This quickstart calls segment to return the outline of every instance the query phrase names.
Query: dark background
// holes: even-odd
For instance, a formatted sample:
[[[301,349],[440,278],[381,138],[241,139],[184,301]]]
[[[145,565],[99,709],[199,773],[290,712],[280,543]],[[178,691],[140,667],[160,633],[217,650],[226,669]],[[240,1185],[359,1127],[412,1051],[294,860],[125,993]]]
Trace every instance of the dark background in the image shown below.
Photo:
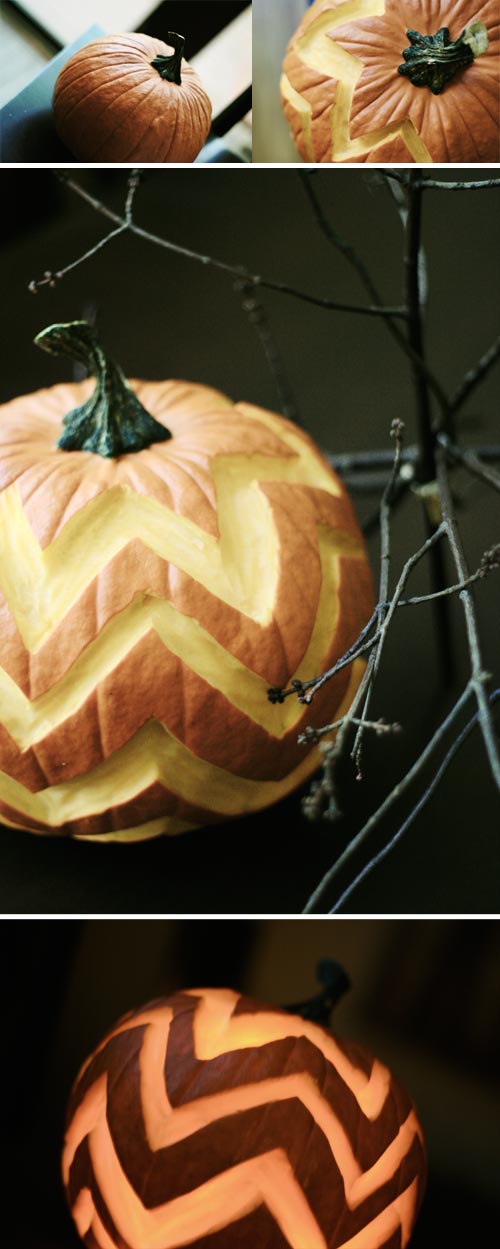
[[[3,1163],[2,1242],[11,1249],[78,1249],[79,1241],[67,1212],[59,1174],[65,1107],[77,1070],[121,1013],[179,988],[227,985],[277,1005],[303,1001],[316,992],[315,965],[324,956],[341,961],[353,986],[335,1009],[332,1023],[339,1036],[358,1041],[389,1066],[409,1090],[416,1103],[425,1134],[429,1166],[428,1190],[411,1249],[448,1245],[456,1249],[496,1242],[500,1209],[498,1175],[500,1090],[498,1081],[500,950],[500,924],[494,921],[294,920],[226,921],[180,921],[4,921],[0,933],[4,1010]]]
[[[468,677],[461,603],[452,601],[450,643],[456,668],[455,689],[444,692],[436,652],[432,614],[428,605],[399,613],[382,666],[372,713],[403,724],[399,736],[368,742],[364,784],[347,788],[345,821],[335,826],[305,822],[297,794],[265,814],[171,839],[126,847],[76,844],[5,830],[0,837],[0,910],[9,913],[296,913],[343,845],[414,759]],[[4,224],[0,264],[4,296],[0,316],[3,351],[2,399],[70,377],[69,362],[52,360],[32,346],[33,336],[47,323],[96,314],[106,344],[130,376],[184,377],[216,386],[233,397],[277,409],[280,403],[256,333],[249,324],[228,276],[134,237],[121,236],[55,285],[30,295],[28,282],[72,263],[103,236],[108,224],[47,170],[2,170]],[[328,245],[314,222],[297,170],[252,169],[251,179],[244,170],[148,170],[136,200],[136,221],[174,242],[318,294],[364,304],[365,296],[349,266]],[[262,293],[302,422],[323,446],[334,452],[390,446],[390,420],[404,417],[409,442],[415,437],[414,404],[407,363],[379,320],[323,311],[292,297]],[[499,910],[499,804],[476,728],[432,800],[389,857],[354,894],[348,907],[356,913],[487,913]],[[499,272],[498,190],[483,192],[427,192],[424,204],[424,232],[430,279],[428,334],[430,363],[450,392],[498,334]],[[325,210],[338,231],[360,249],[389,303],[401,301],[403,235],[394,203],[375,171],[336,169],[311,174]],[[455,482],[467,552],[473,569],[499,533],[499,495],[459,475]],[[492,372],[463,412],[467,442],[498,441],[498,372]],[[498,675],[499,578],[497,573],[479,585],[476,596],[483,638],[485,668]],[[412,494],[398,513],[393,537],[394,573],[425,536],[419,503]],[[124,170],[79,171],[81,185],[121,210],[127,184]],[[423,565],[410,583],[414,594],[428,589],[428,572]],[[356,499],[361,519],[373,512],[376,497]],[[445,179],[477,177],[478,170],[438,172]],[[397,825],[391,820],[370,845],[381,845]],[[378,539],[370,538],[370,555],[377,575]]]
[[[177,31],[186,37],[185,55],[188,61],[211,39],[239,15],[248,5],[248,0],[207,0],[178,0],[168,1],[157,6],[152,15],[143,22],[138,29],[142,33],[148,34],[157,38],[164,38],[169,30]]]

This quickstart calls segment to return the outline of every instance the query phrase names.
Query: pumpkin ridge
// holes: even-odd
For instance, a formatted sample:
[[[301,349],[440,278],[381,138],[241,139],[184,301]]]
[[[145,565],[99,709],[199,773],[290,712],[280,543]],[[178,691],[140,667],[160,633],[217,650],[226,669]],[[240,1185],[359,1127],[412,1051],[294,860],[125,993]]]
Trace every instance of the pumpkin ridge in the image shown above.
[[[152,163],[166,159],[174,144],[178,113],[178,102],[170,98],[164,112],[164,124],[163,128],[167,133],[162,137],[161,129],[157,132],[155,149],[149,148],[149,158]],[[127,159],[132,162],[140,150],[141,145],[146,135],[154,131],[156,122],[162,120],[161,111],[157,111],[154,119],[145,119],[143,132],[137,136],[134,147],[129,151]],[[163,156],[158,155],[158,147]]]
[[[199,384],[131,382],[137,396],[173,435],[171,442],[110,461],[88,452],[58,450],[55,445],[65,413],[91,391],[88,383],[68,384],[12,401],[1,414],[7,456],[0,466],[0,579],[7,603],[2,602],[4,674],[0,673],[0,767],[0,808],[7,822],[40,832],[127,841],[171,832],[262,809],[296,787],[316,769],[321,754],[297,745],[296,727],[311,722],[311,710],[291,698],[274,708],[266,691],[331,664],[352,643],[371,608],[370,580],[362,541],[347,494],[312,441],[288,421],[251,405],[233,403]],[[326,683],[314,708],[324,724],[349,705],[363,668],[359,665]],[[18,448],[13,458],[8,451],[9,430]],[[44,786],[34,744],[50,784]]]
[[[158,88],[156,82],[152,81],[150,85],[148,92],[140,98],[130,112],[126,111],[123,116],[123,104],[124,100],[129,93],[135,89],[135,84],[124,91],[117,97],[117,108],[119,111],[119,118],[118,123],[113,130],[111,136],[112,142],[114,142],[116,137],[120,137],[120,132],[127,128],[131,120],[136,114],[140,115],[143,107],[147,102],[150,97],[154,95]],[[105,150],[110,138],[109,131],[97,146],[95,150],[95,159],[99,161],[100,155]],[[108,110],[106,106],[92,121],[98,122],[99,118]],[[149,124],[146,120],[142,137],[148,132]],[[131,158],[128,153],[122,158],[127,161]]]
[[[168,598],[162,600],[153,595],[139,594],[115,616],[99,619],[96,634],[67,669],[38,696],[26,696],[16,682],[0,666],[0,687],[4,700],[3,725],[23,752],[82,708],[95,691],[131,653],[150,631],[154,632],[168,653],[185,662],[185,642],[189,655],[190,670],[252,723],[265,730],[271,738],[280,741],[289,733],[300,729],[302,720],[307,720],[310,714],[308,708],[290,700],[281,705],[271,705],[266,696],[272,676],[259,675],[250,666],[221,644],[196,617],[185,616]],[[292,679],[304,678],[309,671],[323,670],[328,664],[329,655],[320,628],[326,605],[335,592],[336,575],[333,561],[331,566],[322,552],[324,581],[315,621],[306,651],[295,671],[291,670],[281,631],[278,627],[278,637],[282,646],[286,669]],[[99,578],[94,583],[94,597],[98,594]],[[332,623],[332,636],[335,641],[336,627]]]
[[[411,158],[419,163],[449,159],[461,163],[500,159],[498,108],[493,100],[484,108],[485,101],[476,98],[476,91],[468,91],[470,75],[484,83],[490,76],[498,91],[497,3],[458,3],[412,4],[386,0],[382,7],[374,0],[366,4],[342,3],[338,0],[320,0],[309,8],[290,43],[285,59],[282,92],[284,109],[294,140],[304,159],[350,163],[357,160],[376,159],[377,146],[398,139],[406,145]],[[490,45],[452,78],[439,97],[444,117],[468,113],[468,126],[461,126],[444,148],[440,137],[436,138],[428,122],[430,111],[415,106],[411,97],[431,90],[413,83],[405,75],[397,73],[407,41],[406,30],[412,28],[429,35],[446,26],[455,42],[476,20],[486,26]],[[332,145],[330,153],[323,152],[325,119],[316,122],[313,115],[309,148],[304,151],[302,132],[304,107],[322,93],[331,109]],[[378,87],[372,83],[370,106],[364,88],[367,78],[378,63],[387,84],[386,107]],[[383,127],[389,117],[401,116],[399,132],[383,135]],[[411,93],[402,95],[402,84],[407,83]],[[399,163],[395,151],[388,163]],[[350,63],[338,55],[340,51],[350,58]],[[327,73],[334,86],[322,80]],[[405,120],[413,122],[411,132]],[[423,119],[419,129],[417,118]]]
[[[380,1062],[358,1048],[340,1042],[325,1029],[246,998],[243,1013],[237,1013],[241,998],[230,991],[197,989],[152,1002],[119,1022],[82,1067],[73,1088],[68,1108],[62,1169],[70,1205],[77,1219],[81,1193],[91,1187],[111,1234],[110,1249],[128,1242],[133,1227],[132,1249],[172,1249],[182,1243],[208,1247],[218,1229],[221,1249],[234,1246],[239,1229],[248,1227],[242,1244],[299,1249],[364,1249],[378,1245],[407,1244],[421,1200],[425,1168],[422,1132],[410,1097]],[[240,1168],[257,1167],[257,1201],[268,1203],[273,1222],[260,1223],[239,1221],[253,1206],[253,1178]],[[280,1156],[297,1189],[290,1189],[269,1162]],[[371,1084],[380,1111],[365,1117],[366,1096]],[[212,1191],[213,1207],[199,1216],[198,1198]],[[327,1066],[328,1077],[324,1084],[317,1077]],[[195,998],[190,1013],[185,1006],[188,996]],[[112,1198],[121,1192],[122,1205]]]
[[[182,61],[184,78],[180,85],[161,76],[153,63],[158,57],[168,58],[170,44],[143,36],[132,39],[109,35],[87,45],[73,56],[62,69],[56,83],[53,99],[54,119],[59,135],[78,159],[129,161],[131,152],[139,160],[153,161],[161,145],[159,136],[154,134],[160,118],[163,132],[169,128],[173,102],[182,111],[178,134],[165,159],[193,161],[203,145],[210,127],[211,103],[195,71],[187,62]],[[104,116],[104,135],[100,125]],[[132,98],[123,102],[128,92]]]
[[[252,813],[275,803],[299,785],[318,766],[319,752],[311,751],[293,771],[280,780],[257,780],[241,777],[196,755],[158,721],[150,721],[137,730],[133,738],[86,773],[56,784],[34,793],[13,778],[0,771],[0,809],[5,804],[27,820],[37,819],[54,828],[59,824],[102,813],[135,799],[157,783],[174,797],[202,810],[213,819],[232,818],[243,813]]]
[[[65,111],[65,118],[69,120],[76,109],[80,108],[106,87],[107,84],[99,83],[85,94],[84,99],[76,100],[72,108]],[[74,87],[80,81],[88,78],[88,72],[84,71],[79,79],[73,79],[67,86],[67,92],[72,96]],[[123,78],[130,79],[130,72],[138,73],[137,68],[135,66],[132,71],[124,70],[122,74],[115,80],[116,83],[120,82]],[[126,88],[131,91],[141,80],[139,77],[135,83]],[[60,99],[64,100],[64,94],[62,90]]]

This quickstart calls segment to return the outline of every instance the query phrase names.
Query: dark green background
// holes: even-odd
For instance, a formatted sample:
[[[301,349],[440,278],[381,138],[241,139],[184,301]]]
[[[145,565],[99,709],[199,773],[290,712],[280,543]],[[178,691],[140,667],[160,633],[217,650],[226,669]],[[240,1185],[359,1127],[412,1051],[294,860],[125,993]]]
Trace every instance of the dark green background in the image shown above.
[[[295,913],[348,838],[417,754],[454,696],[443,692],[436,658],[431,611],[427,606],[399,614],[381,671],[373,712],[404,726],[398,737],[369,743],[364,782],[347,791],[347,819],[339,826],[306,823],[296,795],[268,813],[169,840],[128,847],[75,844],[6,830],[0,838],[0,907],[3,912],[124,913]],[[227,276],[136,238],[122,236],[72,272],[55,288],[29,294],[29,280],[66,266],[98,241],[108,225],[47,170],[2,170],[5,219],[1,265],[2,287],[3,400],[70,376],[69,362],[50,360],[30,344],[44,324],[95,313],[108,348],[131,376],[189,378],[219,387],[233,397],[277,409],[279,402],[262,350]],[[346,263],[328,246],[314,222],[296,169],[148,170],[136,201],[136,221],[175,242],[318,294],[363,303],[365,294]],[[414,436],[414,403],[407,364],[381,322],[323,311],[295,299],[267,293],[263,297],[303,423],[332,452],[388,446],[391,419],[404,417],[409,442]],[[349,909],[359,913],[492,912],[499,907],[499,803],[476,729],[432,801],[387,860],[353,896]],[[498,190],[425,194],[424,233],[430,276],[428,335],[431,364],[450,391],[498,334],[499,292]],[[394,203],[377,173],[336,168],[311,174],[330,221],[362,251],[389,303],[401,301],[403,233]],[[499,496],[460,476],[455,482],[471,567],[499,535]],[[473,397],[464,414],[468,442],[498,440],[498,369]],[[476,590],[487,670],[498,673],[500,584],[497,573]],[[424,536],[419,505],[412,497],[398,515],[393,535],[395,571]],[[80,171],[80,182],[115,208],[124,204],[125,171]],[[457,694],[469,672],[460,603],[452,604],[452,641],[456,650]],[[415,593],[429,586],[425,567],[411,582]],[[357,500],[361,518],[373,510],[377,497]],[[476,170],[437,172],[444,178],[479,176]],[[372,845],[381,844],[397,825],[389,823]],[[374,537],[369,545],[375,572],[379,548]]]

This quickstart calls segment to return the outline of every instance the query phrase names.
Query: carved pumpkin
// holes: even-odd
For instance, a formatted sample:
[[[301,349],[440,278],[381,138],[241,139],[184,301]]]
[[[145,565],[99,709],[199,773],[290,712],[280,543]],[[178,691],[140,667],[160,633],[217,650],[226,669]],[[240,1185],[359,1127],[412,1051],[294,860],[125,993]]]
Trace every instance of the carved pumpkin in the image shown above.
[[[316,0],[305,16],[289,46],[283,68],[281,87],[283,106],[298,151],[305,161],[330,162],[424,163],[443,162],[473,163],[500,160],[500,32],[498,0]]]
[[[58,75],[53,98],[53,113],[55,125],[60,138],[78,160],[104,162],[192,162],[203,147],[211,125],[211,103],[195,70],[182,59],[183,37],[169,31],[167,38],[174,49],[173,54],[165,43],[146,35],[132,34],[104,36],[86,45],[71,57]]]
[[[425,1160],[421,1128],[409,1096],[384,1066],[357,1045],[341,1041],[320,1026],[226,990],[190,990],[150,1004],[121,1020],[81,1070],[69,1102],[62,1172],[73,1217],[81,1237],[91,1249],[173,1249],[183,1245],[208,1249],[384,1249],[404,1249],[410,1237],[424,1188]]]
[[[106,359],[85,322],[47,329],[38,339],[47,350],[76,355],[99,379],[94,394],[91,381],[56,386],[3,405],[0,427],[0,820],[35,831],[128,840],[176,832],[265,808],[302,783],[319,764],[318,748],[299,746],[297,736],[307,723],[326,724],[349,705],[363,665],[342,669],[308,708],[291,699],[272,706],[266,691],[323,670],[353,642],[372,608],[370,577],[363,544],[347,494],[310,439],[285,419],[200,385],[174,381],[125,383],[122,372]]]

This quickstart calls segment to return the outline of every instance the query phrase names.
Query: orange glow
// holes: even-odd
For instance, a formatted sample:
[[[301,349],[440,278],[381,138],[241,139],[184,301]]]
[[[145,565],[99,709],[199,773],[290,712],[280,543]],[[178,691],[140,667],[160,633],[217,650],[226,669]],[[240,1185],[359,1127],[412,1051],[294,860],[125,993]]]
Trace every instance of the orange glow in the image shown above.
[[[265,1205],[290,1249],[327,1249],[333,1243],[319,1224],[287,1154],[287,1140],[231,1167],[231,1158],[223,1171],[187,1192],[151,1209],[144,1206],[122,1167],[107,1122],[107,1074],[101,1074],[85,1092],[68,1126],[63,1157],[63,1178],[67,1185],[73,1160],[80,1144],[87,1139],[95,1180],[118,1234],[134,1249],[175,1249],[196,1243]],[[387,1129],[380,1132],[381,1152],[374,1163],[364,1171],[355,1153],[356,1135],[351,1139],[341,1119],[341,1096],[338,1113],[307,1069],[234,1086],[173,1107],[166,1088],[165,1063],[176,1006],[160,1004],[123,1019],[95,1051],[100,1054],[111,1038],[137,1028],[145,1028],[139,1055],[141,1108],[149,1150],[154,1153],[189,1139],[207,1127],[251,1109],[288,1101],[303,1105],[324,1137],[342,1177],[346,1210],[353,1210],[395,1178],[416,1139],[422,1140],[421,1128],[412,1108],[398,1128],[394,1126],[390,1111]],[[369,1077],[349,1060],[331,1035],[299,1017],[256,1007],[254,1013],[233,1015],[240,996],[228,990],[193,990],[193,1038],[196,1061],[207,1062],[224,1054],[295,1037],[306,1037],[336,1069],[356,1098],[368,1132],[379,1131],[376,1121],[393,1097],[391,1074],[375,1059]],[[337,1249],[379,1249],[400,1227],[402,1249],[410,1238],[419,1196],[418,1175],[365,1226]],[[98,1215],[89,1187],[80,1190],[72,1212],[81,1237],[91,1232],[100,1249],[118,1249]],[[343,1208],[332,1209],[332,1226],[338,1223]]]
[[[308,1038],[335,1068],[355,1097],[361,1110],[371,1121],[376,1118],[385,1102],[390,1083],[390,1072],[375,1058],[369,1078],[347,1058],[332,1036],[319,1027],[297,1016],[287,1016],[282,1013],[259,1011],[254,1015],[246,1014],[232,1017],[240,995],[228,990],[188,990],[188,994],[200,998],[194,1021],[195,1051],[198,1059],[209,1060],[231,1049],[245,1049],[293,1036]]]

